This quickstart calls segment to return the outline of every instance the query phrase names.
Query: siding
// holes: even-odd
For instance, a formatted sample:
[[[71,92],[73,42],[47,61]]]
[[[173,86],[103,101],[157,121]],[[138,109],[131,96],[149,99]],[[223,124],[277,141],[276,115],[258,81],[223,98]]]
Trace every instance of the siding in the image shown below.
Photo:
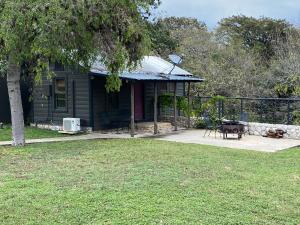
[[[4,77],[0,77],[0,122],[9,123],[10,123],[11,120],[10,115],[10,109],[8,93],[7,87],[6,80]]]
[[[11,119],[10,108],[8,92],[7,85],[6,77],[1,77],[0,75],[0,122],[9,123],[11,123]],[[29,79],[24,79],[24,77],[21,77],[20,85],[21,91],[23,110],[25,123],[29,122],[31,118],[30,119],[31,113],[31,102],[29,101],[30,95],[29,88],[30,90],[30,83]]]
[[[57,78],[62,77],[66,78],[67,92],[67,106],[65,111],[59,111],[54,108],[54,102],[53,98],[54,90],[53,79],[49,80],[44,76],[42,79],[42,85],[36,86],[34,89],[34,107],[34,123],[52,123],[56,125],[62,125],[63,118],[70,117],[75,117],[81,119],[81,125],[84,127],[89,127],[91,122],[90,117],[89,90],[89,79],[88,75],[75,70],[69,70],[67,71],[55,71],[56,76]],[[52,96],[49,96],[49,90],[52,84]]]
[[[114,108],[108,93],[106,92],[105,85],[105,78],[96,78],[92,81],[93,95],[93,108],[94,126],[95,130],[105,129],[110,128],[125,127],[129,125],[131,112],[130,105],[130,84],[123,82],[120,93],[115,93],[114,100],[118,100],[118,106]]]

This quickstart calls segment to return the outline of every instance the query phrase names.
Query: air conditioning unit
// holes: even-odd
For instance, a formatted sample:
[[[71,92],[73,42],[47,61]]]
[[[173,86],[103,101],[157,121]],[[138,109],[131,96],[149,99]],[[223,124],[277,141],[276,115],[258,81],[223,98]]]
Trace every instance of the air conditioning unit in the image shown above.
[[[63,131],[66,132],[79,132],[81,130],[80,125],[80,119],[78,118],[64,118],[63,121]]]

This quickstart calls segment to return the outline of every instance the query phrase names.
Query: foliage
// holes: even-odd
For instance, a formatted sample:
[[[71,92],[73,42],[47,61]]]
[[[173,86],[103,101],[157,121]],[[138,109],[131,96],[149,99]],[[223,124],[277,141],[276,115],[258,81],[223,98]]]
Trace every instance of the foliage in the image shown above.
[[[293,121],[293,125],[300,125],[300,111],[294,111],[292,114]]]
[[[246,49],[252,50],[260,55],[262,60],[267,64],[270,60],[275,54],[274,44],[275,45],[280,42],[285,42],[292,27],[287,21],[283,20],[279,20],[265,17],[258,19],[241,15],[239,16],[234,16],[224,19],[219,23],[219,27],[217,31],[217,35],[220,40],[226,44],[240,44]]]
[[[178,96],[176,97],[177,103],[177,109],[181,111],[183,111],[184,114],[187,115],[189,114],[189,107],[187,98],[183,96]],[[159,96],[159,104],[163,107],[169,107],[169,108],[173,107],[174,103],[174,96],[170,94],[164,94]]]
[[[202,85],[193,85],[193,95],[199,94],[203,96],[209,96],[220,95],[230,97],[281,97],[283,91],[290,85],[288,96],[299,96],[300,88],[298,84],[299,70],[298,64],[299,60],[299,31],[284,20],[278,20],[267,18],[256,19],[251,17],[241,16],[235,16],[223,19],[217,29],[213,31],[208,31],[204,23],[191,18],[181,18],[171,17],[158,20],[170,31],[171,38],[178,41],[177,53],[184,56],[183,67],[192,73],[206,79]]]
[[[174,38],[171,35],[170,30],[164,25],[166,24],[161,23],[161,19],[156,21],[150,22],[148,24],[148,32],[151,39],[152,46],[152,50],[153,54],[158,55],[165,57],[166,57],[174,52],[175,52],[176,48],[178,45],[178,41]]]
[[[266,72],[270,78],[269,79],[269,85],[273,88],[274,92],[277,96],[287,98],[291,97],[300,96],[300,30],[289,34],[286,42],[278,44],[276,47],[276,55],[272,61],[270,69]]]
[[[121,86],[117,79],[118,73],[126,68],[130,68],[136,65],[137,61],[150,50],[150,39],[146,32],[144,32],[147,28],[145,14],[149,14],[150,7],[156,7],[159,1],[155,0],[139,0],[135,1],[121,0],[68,1],[63,1],[51,0],[46,2],[41,0],[12,0],[2,0],[0,7],[0,59],[5,59],[9,55],[15,63],[21,65],[22,62],[31,62],[31,70],[36,76],[36,80],[40,81],[41,74],[48,69],[48,61],[58,61],[65,65],[76,64],[80,63],[87,69],[99,54],[102,60],[107,66],[112,75],[107,81],[106,87],[108,91],[118,90]]]
[[[225,98],[222,96],[214,96],[208,100],[200,106],[201,113],[204,117],[208,117],[209,121],[214,128],[216,128],[220,123],[222,118],[220,118],[219,111],[219,105],[220,103],[225,101]]]
[[[191,144],[185,144],[157,141],[149,139],[138,139],[134,140],[79,141],[60,143],[29,145],[22,149],[0,147],[1,156],[0,160],[1,182],[0,203],[0,220],[2,224],[94,224],[249,224],[300,224],[299,209],[300,194],[299,185],[300,163],[300,152],[299,148],[272,154]]]
[[[207,124],[205,120],[201,117],[198,117],[195,123],[195,128],[200,129],[206,129],[207,128]]]

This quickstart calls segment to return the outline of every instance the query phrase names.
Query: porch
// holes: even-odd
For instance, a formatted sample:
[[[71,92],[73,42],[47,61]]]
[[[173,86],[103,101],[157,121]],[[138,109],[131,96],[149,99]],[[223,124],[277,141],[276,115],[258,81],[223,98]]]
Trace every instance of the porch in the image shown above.
[[[178,121],[179,111],[177,107],[177,98],[185,96],[188,100],[189,107],[191,107],[190,95],[191,83],[194,82],[199,82],[200,79],[189,77],[187,77],[183,80],[172,80],[159,77],[153,80],[147,80],[141,76],[139,77],[144,79],[130,78],[122,79],[122,86],[119,93],[106,93],[105,88],[105,79],[98,75],[92,75],[92,118],[94,131],[108,130],[121,128],[130,129],[131,136],[134,137],[137,128],[141,128],[143,125],[149,132],[149,127],[152,127],[152,133],[156,135],[159,133],[159,127],[162,123],[158,122],[171,122],[173,126],[172,130],[177,131],[178,129]],[[168,108],[169,119],[168,117],[167,121],[162,113],[164,109],[160,108],[159,97],[165,94],[169,95],[172,100],[172,106]],[[191,123],[188,123],[187,127],[191,127]],[[173,79],[177,77],[171,76]],[[187,121],[191,121],[189,117]]]

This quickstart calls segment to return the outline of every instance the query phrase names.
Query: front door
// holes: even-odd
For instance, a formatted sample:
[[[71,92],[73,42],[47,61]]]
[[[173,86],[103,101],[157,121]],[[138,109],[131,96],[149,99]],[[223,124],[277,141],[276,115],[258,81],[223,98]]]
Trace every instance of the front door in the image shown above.
[[[134,93],[135,93],[134,97],[135,101],[135,120],[138,121],[142,121],[144,118],[144,85],[141,83],[136,83],[135,85],[135,89]]]

